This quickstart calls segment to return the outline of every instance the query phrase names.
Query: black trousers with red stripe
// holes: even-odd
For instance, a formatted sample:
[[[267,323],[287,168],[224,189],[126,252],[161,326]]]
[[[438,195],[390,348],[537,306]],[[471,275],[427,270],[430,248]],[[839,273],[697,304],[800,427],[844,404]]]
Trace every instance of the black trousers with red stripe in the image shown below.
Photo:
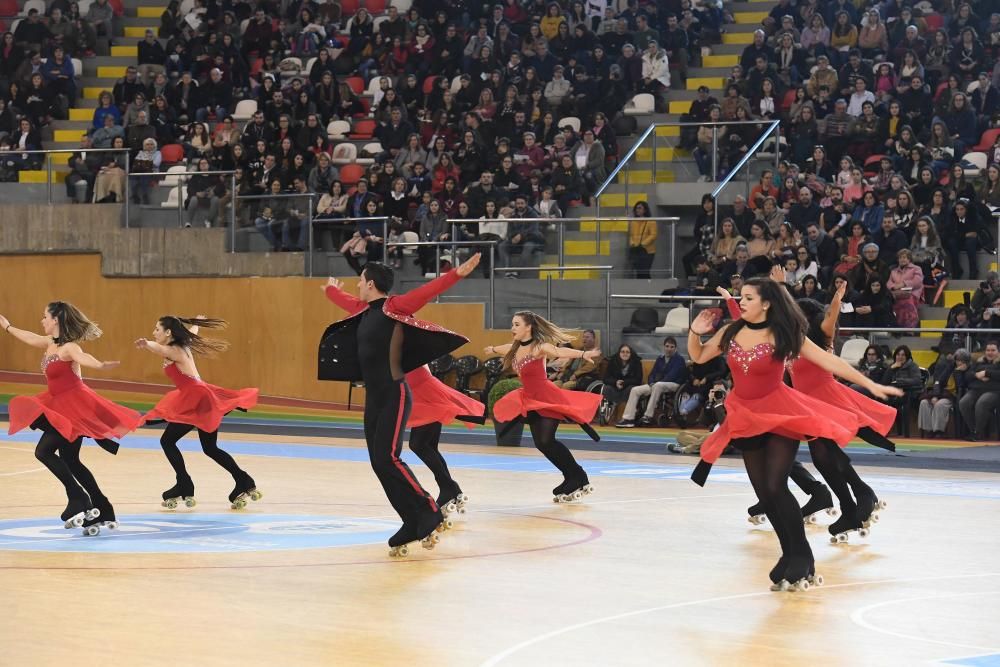
[[[420,484],[410,468],[400,459],[403,437],[411,406],[411,393],[404,379],[382,387],[370,387],[366,392],[364,422],[365,436],[372,467],[382,486],[390,503],[405,523],[420,523],[420,519],[438,512],[437,504]]]

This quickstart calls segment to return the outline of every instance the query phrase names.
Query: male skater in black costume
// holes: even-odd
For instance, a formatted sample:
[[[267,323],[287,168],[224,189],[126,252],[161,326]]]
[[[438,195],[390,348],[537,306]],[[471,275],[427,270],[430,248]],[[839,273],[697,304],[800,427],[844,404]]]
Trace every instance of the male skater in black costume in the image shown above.
[[[411,402],[410,390],[405,381],[405,374],[468,343],[466,338],[434,324],[419,320],[412,315],[431,300],[471,273],[481,260],[477,253],[457,268],[403,295],[388,296],[394,281],[393,269],[379,262],[368,263],[358,279],[359,298],[345,304],[342,292],[335,300],[330,294],[340,290],[340,282],[331,277],[323,289],[335,304],[348,307],[349,316],[328,327],[319,345],[319,380],[364,381],[366,390],[364,428],[371,464],[390,502],[403,521],[403,527],[389,539],[389,547],[397,548],[420,539],[428,549],[437,541],[435,531],[444,521],[440,509],[399,456]]]

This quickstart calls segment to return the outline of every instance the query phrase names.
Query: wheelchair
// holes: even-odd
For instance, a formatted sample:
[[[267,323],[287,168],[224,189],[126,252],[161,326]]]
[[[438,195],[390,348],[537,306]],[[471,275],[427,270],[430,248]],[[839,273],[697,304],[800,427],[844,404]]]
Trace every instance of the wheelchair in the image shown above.
[[[655,410],[654,425],[661,428],[667,427],[674,418],[676,411],[676,394],[679,392],[671,391],[666,391],[661,396]],[[636,414],[637,418],[645,413],[650,396],[639,398],[636,409]]]
[[[674,394],[673,407],[673,417],[675,421],[680,428],[688,428],[700,423],[704,415],[705,405],[707,398],[704,394],[704,390],[695,386],[690,383],[686,383]],[[701,395],[701,399],[696,407],[686,414],[682,414],[681,408],[684,403],[695,395]]]

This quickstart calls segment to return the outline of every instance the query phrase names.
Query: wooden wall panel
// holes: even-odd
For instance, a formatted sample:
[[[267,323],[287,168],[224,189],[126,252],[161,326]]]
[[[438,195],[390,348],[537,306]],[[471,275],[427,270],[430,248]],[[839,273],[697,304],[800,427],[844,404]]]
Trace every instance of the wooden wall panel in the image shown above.
[[[104,328],[105,337],[84,346],[100,359],[121,359],[123,366],[107,374],[89,370],[89,375],[129,381],[166,383],[156,357],[133,348],[132,341],[141,336],[149,337],[158,317],[169,314],[193,316],[200,313],[229,320],[230,327],[218,335],[230,342],[230,349],[215,359],[200,359],[199,368],[208,381],[226,386],[259,386],[264,394],[329,401],[346,401],[347,384],[316,381],[316,348],[324,328],[344,314],[321,293],[325,278],[270,277],[196,278],[108,278],[101,276],[101,257],[95,254],[0,255],[0,270],[4,288],[0,294],[0,311],[18,327],[40,332],[39,320],[47,303],[57,299],[73,302]],[[468,336],[471,342],[455,353],[482,356],[484,346],[510,341],[508,330],[484,330],[484,304],[447,304],[428,304],[419,315]],[[40,352],[0,334],[0,369],[38,372]],[[348,289],[356,294],[356,277],[343,278]]]

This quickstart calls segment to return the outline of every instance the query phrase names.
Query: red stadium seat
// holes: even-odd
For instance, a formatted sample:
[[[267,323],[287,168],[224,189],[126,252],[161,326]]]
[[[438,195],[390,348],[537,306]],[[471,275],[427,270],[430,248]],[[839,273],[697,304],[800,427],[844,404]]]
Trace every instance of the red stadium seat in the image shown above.
[[[376,121],[369,119],[360,119],[353,123],[352,131],[348,138],[355,140],[364,140],[371,139],[377,126]]]
[[[340,172],[340,181],[346,186],[352,186],[355,184],[365,176],[365,169],[363,166],[356,164],[346,164],[341,167]]]
[[[361,95],[365,89],[365,83],[363,78],[358,76],[347,77],[344,81],[355,95]]]
[[[375,15],[383,14],[386,10],[387,0],[365,0],[365,7],[370,14]]]
[[[162,160],[162,164],[176,164],[182,162],[184,159],[184,151],[183,146],[176,144],[168,144],[163,146],[160,150]]]
[[[985,131],[981,137],[979,143],[974,147],[969,150],[973,152],[988,152],[993,146],[998,136],[1000,136],[1000,128],[993,128]]]

